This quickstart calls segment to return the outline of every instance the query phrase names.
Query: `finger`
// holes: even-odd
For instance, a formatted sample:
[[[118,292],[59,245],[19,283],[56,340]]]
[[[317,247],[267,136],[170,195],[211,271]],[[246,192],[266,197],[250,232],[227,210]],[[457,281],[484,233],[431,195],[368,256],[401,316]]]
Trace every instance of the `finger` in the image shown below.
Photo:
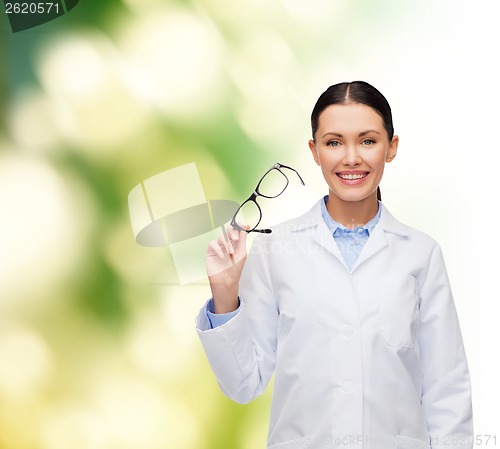
[[[229,242],[233,248],[234,250],[234,254],[238,253],[239,252],[242,245],[241,242],[243,239],[240,235],[240,231],[231,227],[227,229],[227,234],[229,238]],[[242,233],[246,234],[245,232]]]
[[[232,227],[228,227],[227,230],[228,235],[230,238],[232,242],[238,241],[240,232],[236,229]]]
[[[226,232],[226,228],[225,230],[224,226],[221,226],[225,242],[228,253],[232,254],[236,251],[235,250],[233,246],[233,242],[231,240],[229,232]]]
[[[222,259],[226,258],[224,252],[221,247],[217,241],[215,241],[213,240],[209,242],[208,249],[209,250],[211,249],[216,255]]]
[[[239,261],[245,258],[247,253],[247,243],[246,243],[248,236],[247,232],[243,230],[237,232],[239,234],[237,243],[235,246],[235,261]]]
[[[234,249],[230,243],[228,237],[227,237],[224,232],[223,235],[220,235],[217,241],[217,242],[223,251],[229,254],[230,254],[234,253]]]

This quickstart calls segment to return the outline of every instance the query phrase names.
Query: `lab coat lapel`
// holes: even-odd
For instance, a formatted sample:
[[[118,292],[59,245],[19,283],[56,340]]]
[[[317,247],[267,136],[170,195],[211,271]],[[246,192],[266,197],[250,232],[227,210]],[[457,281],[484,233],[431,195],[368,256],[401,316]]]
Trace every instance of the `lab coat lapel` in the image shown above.
[[[331,253],[340,260],[341,263],[347,268],[345,261],[342,255],[338,246],[324,221],[323,223],[319,223],[317,227],[315,228],[313,233],[312,238],[317,244]]]
[[[345,266],[345,262],[343,257],[321,214],[321,205],[320,201],[324,201],[322,197],[310,210],[301,216],[297,217],[292,225],[292,232],[303,233],[304,238],[310,238],[323,249],[331,253]]]
[[[388,245],[385,233],[383,226],[378,226],[382,223],[378,223],[373,230],[360,254],[353,267],[352,270],[353,271],[362,263],[376,254]]]
[[[321,214],[321,198],[311,209],[304,214],[292,220],[290,224],[290,228],[293,232],[302,233],[304,238],[310,238],[318,245],[332,254],[348,269],[342,255]],[[355,270],[359,265],[375,255],[384,248],[388,246],[387,233],[396,234],[404,237],[408,237],[408,230],[406,226],[394,218],[381,202],[381,215],[378,223],[373,230],[351,272]]]
[[[406,226],[394,218],[381,202],[382,209],[380,218],[372,233],[368,239],[359,257],[353,267],[353,271],[361,264],[376,254],[388,245],[387,234],[388,233],[396,234],[400,236],[407,237],[408,235],[408,230]]]

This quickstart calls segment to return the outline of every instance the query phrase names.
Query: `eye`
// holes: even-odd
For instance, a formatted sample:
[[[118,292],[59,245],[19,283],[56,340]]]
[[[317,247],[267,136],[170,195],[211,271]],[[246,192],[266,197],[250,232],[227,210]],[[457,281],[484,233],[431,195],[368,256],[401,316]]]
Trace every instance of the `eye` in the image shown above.
[[[327,142],[327,146],[329,146],[336,147],[340,145],[340,142],[335,140],[330,140],[332,141]]]
[[[364,139],[362,142],[362,144],[367,146],[372,145],[376,142],[372,139]]]

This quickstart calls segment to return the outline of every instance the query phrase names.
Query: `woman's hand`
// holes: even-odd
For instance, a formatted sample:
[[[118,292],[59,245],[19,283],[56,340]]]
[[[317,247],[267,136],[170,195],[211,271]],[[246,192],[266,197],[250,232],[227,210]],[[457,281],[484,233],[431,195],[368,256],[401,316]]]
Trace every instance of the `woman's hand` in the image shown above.
[[[206,268],[214,301],[214,309],[215,313],[227,313],[238,309],[238,286],[242,270],[247,257],[246,248],[246,242],[247,232],[229,227],[218,239],[210,242],[206,251]]]

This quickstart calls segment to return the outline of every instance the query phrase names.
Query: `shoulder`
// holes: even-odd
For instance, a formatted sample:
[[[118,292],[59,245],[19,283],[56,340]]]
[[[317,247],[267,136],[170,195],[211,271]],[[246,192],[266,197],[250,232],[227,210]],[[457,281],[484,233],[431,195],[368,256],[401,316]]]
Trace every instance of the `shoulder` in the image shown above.
[[[314,228],[324,222],[321,212],[321,202],[324,198],[321,198],[308,208],[304,213],[292,218],[271,226],[272,231],[271,235],[278,236],[291,235],[304,230]]]
[[[391,214],[386,206],[382,204],[382,211],[379,224],[387,234],[394,234],[406,240],[411,246],[421,250],[434,251],[435,249],[439,249],[439,243],[430,235],[416,228],[402,222],[397,219]]]
[[[314,232],[317,227],[322,225],[326,226],[321,213],[321,206],[320,201],[323,201],[323,197],[311,206],[304,213],[276,224],[269,226],[272,232],[268,234],[258,233],[252,236],[252,251],[271,247],[271,245],[281,243],[292,240],[304,238],[305,234],[310,235],[310,232]]]

